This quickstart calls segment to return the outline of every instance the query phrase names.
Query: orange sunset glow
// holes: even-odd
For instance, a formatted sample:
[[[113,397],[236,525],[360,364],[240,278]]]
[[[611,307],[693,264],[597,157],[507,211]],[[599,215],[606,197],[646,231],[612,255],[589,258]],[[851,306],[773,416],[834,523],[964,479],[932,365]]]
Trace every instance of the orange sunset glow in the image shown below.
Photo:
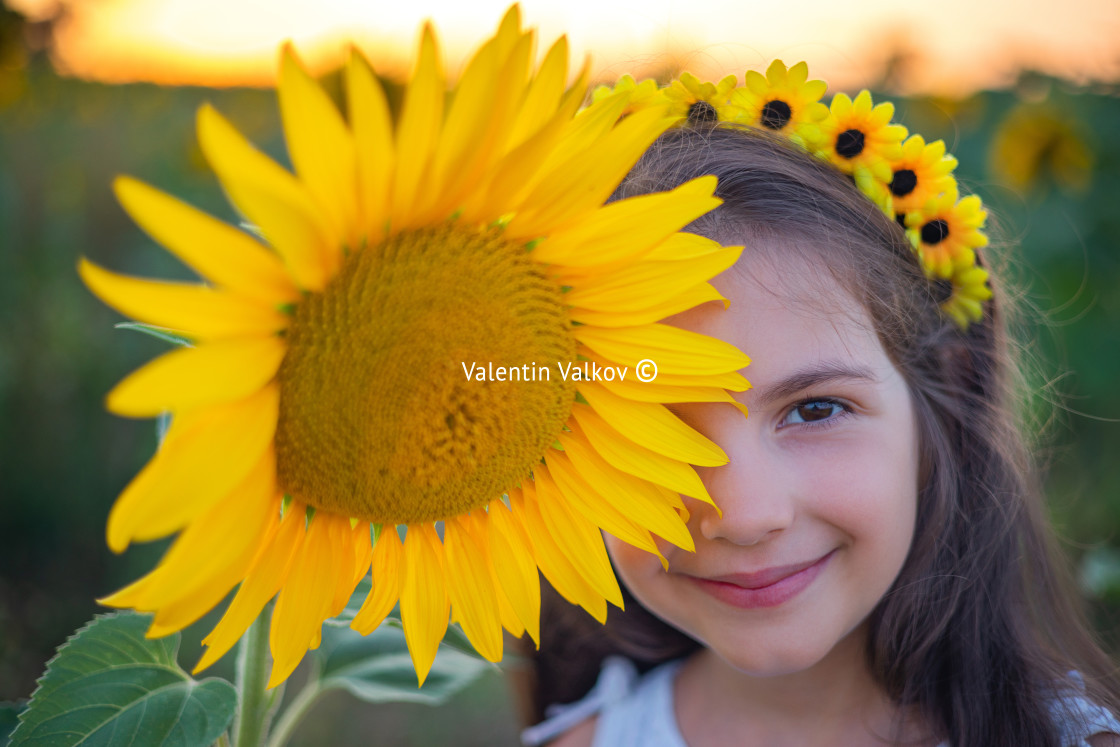
[[[569,0],[565,1],[525,0],[521,3],[526,25],[538,27],[546,40],[567,32],[575,55],[592,54],[594,72],[601,78],[679,67],[712,77],[759,67],[773,57],[807,60],[815,74],[841,86],[872,80],[890,56],[904,54],[907,88],[948,94],[1008,82],[1024,66],[1077,80],[1116,80],[1120,64],[1120,4],[1111,0],[1078,0],[1057,4],[1044,0],[942,0],[936,3],[901,3],[896,0],[767,2],[744,0]],[[106,81],[269,85],[273,80],[277,46],[291,38],[311,65],[321,69],[337,61],[348,43],[357,43],[385,73],[397,72],[424,18],[433,18],[444,42],[448,62],[453,69],[479,37],[492,29],[509,0],[417,0],[410,2],[372,0],[71,0],[58,31],[55,62],[63,72]],[[60,0],[8,0],[10,6],[34,19],[51,14]]]

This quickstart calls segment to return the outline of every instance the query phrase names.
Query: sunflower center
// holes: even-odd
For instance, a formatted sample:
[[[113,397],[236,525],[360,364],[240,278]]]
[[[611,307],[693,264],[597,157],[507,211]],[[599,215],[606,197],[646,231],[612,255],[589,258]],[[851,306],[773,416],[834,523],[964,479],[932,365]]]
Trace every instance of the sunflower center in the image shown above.
[[[715,108],[711,103],[701,100],[690,105],[688,113],[688,121],[695,123],[713,123],[718,121],[718,114]]]
[[[836,141],[836,152],[842,157],[850,159],[855,157],[863,151],[865,143],[865,137],[863,132],[857,129],[848,129],[839,134]]]
[[[282,491],[314,507],[377,523],[409,523],[442,519],[480,507],[528,477],[569,416],[575,395],[575,386],[558,375],[556,363],[575,360],[576,346],[561,292],[522,246],[504,240],[499,232],[470,231],[453,225],[409,232],[351,255],[325,289],[298,304],[287,338],[289,349],[278,373],[281,390],[279,423],[276,437],[278,481]],[[518,377],[491,375],[499,365]]]
[[[764,105],[761,114],[761,124],[766,127],[773,130],[780,130],[789,122],[792,116],[792,111],[790,106],[786,102],[779,100],[771,100]]]
[[[903,197],[910,194],[917,187],[917,177],[914,171],[910,169],[902,169],[895,172],[892,180],[889,186],[893,195],[897,197]]]
[[[947,222],[941,218],[928,222],[923,225],[920,233],[922,242],[929,245],[936,245],[949,236],[949,227]]]

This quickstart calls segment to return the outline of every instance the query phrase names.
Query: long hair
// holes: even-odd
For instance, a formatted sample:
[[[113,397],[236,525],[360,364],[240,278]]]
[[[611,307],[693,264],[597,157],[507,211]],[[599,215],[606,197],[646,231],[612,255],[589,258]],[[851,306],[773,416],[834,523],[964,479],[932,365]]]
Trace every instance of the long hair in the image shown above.
[[[1003,745],[1055,747],[1059,744],[1048,705],[1073,668],[1085,678],[1089,699],[1120,713],[1116,671],[1088,630],[1068,565],[1052,539],[1043,504],[1041,483],[1018,420],[1018,367],[1009,338],[1001,287],[993,277],[994,299],[985,306],[984,318],[964,333],[938,309],[947,289],[924,275],[904,232],[831,166],[763,133],[726,126],[671,129],[650,148],[616,192],[616,198],[667,190],[699,175],[716,175],[722,206],[685,229],[728,244],[775,246],[802,254],[837,280],[867,311],[881,345],[908,385],[918,421],[921,458],[915,536],[905,564],[891,588],[870,614],[866,659],[873,676],[896,705],[918,710],[937,733],[956,747]],[[698,649],[696,643],[626,598],[626,611],[611,610],[605,629],[546,589],[542,618],[542,645],[537,657],[537,706],[579,698],[593,683],[602,659],[613,653],[627,655],[643,670]]]

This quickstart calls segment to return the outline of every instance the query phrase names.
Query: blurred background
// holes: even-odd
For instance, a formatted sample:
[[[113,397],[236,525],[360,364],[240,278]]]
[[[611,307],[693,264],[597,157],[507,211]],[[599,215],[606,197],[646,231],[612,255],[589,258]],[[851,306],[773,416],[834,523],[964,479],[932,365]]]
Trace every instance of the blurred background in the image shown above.
[[[434,17],[452,71],[506,8],[501,1],[384,3],[369,0],[8,0],[0,8],[0,701],[27,698],[55,647],[100,609],[94,600],[150,570],[165,546],[156,542],[115,557],[104,545],[105,518],[115,496],[155,449],[155,425],[108,416],[101,399],[118,379],[165,348],[157,340],[113,327],[122,320],[81,287],[74,267],[80,255],[129,274],[187,278],[189,273],[130,224],[110,193],[113,175],[130,173],[228,220],[234,220],[194,141],[194,112],[210,100],[252,140],[285,161],[272,85],[278,44],[288,38],[329,85],[347,42],[359,44],[390,83],[403,74],[422,18]],[[709,78],[804,59],[833,92],[865,86],[897,102],[896,119],[930,140],[942,138],[960,161],[958,175],[991,209],[999,251],[1023,300],[1033,396],[1030,406],[1048,476],[1049,503],[1098,629],[1116,654],[1120,648],[1120,156],[1120,4],[1106,0],[901,3],[876,0],[844,5],[815,0],[765,4],[700,0],[554,3],[523,1],[525,24],[539,27],[545,44],[567,32],[576,55],[592,54],[596,77],[608,82],[624,72],[662,78],[686,69]],[[513,744],[516,715],[498,671],[452,701],[447,719],[432,719],[423,706],[367,707],[339,693],[322,702],[294,743],[361,741],[375,733],[384,744]],[[217,620],[212,615],[186,631],[181,654],[188,667],[197,660],[201,635]],[[231,677],[229,656],[215,670]]]

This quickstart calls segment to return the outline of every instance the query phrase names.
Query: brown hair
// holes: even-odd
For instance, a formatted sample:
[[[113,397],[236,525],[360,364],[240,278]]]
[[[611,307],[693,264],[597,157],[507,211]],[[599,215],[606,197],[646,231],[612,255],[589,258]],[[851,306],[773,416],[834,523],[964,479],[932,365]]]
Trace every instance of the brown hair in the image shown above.
[[[1008,335],[1000,286],[993,277],[994,300],[985,305],[984,319],[964,333],[938,310],[946,289],[927,280],[901,228],[882,213],[833,167],[765,133],[728,127],[693,126],[669,131],[650,148],[616,192],[616,198],[665,190],[702,175],[715,174],[723,205],[686,229],[732,245],[776,237],[783,249],[807,254],[865,306],[883,348],[907,382],[919,423],[922,458],[915,538],[898,579],[870,615],[866,655],[871,672],[894,702],[917,709],[939,734],[956,747],[1059,745],[1047,703],[1072,668],[1084,675],[1090,700],[1120,712],[1116,671],[1089,633],[1066,561],[1055,545],[1046,518],[1039,479],[1017,418],[1018,369]],[[605,629],[547,589],[542,614],[542,645],[537,657],[537,706],[577,699],[593,684],[603,657],[615,653],[630,657],[643,670],[698,649],[699,644],[657,619],[627,595],[625,612],[612,609]]]

